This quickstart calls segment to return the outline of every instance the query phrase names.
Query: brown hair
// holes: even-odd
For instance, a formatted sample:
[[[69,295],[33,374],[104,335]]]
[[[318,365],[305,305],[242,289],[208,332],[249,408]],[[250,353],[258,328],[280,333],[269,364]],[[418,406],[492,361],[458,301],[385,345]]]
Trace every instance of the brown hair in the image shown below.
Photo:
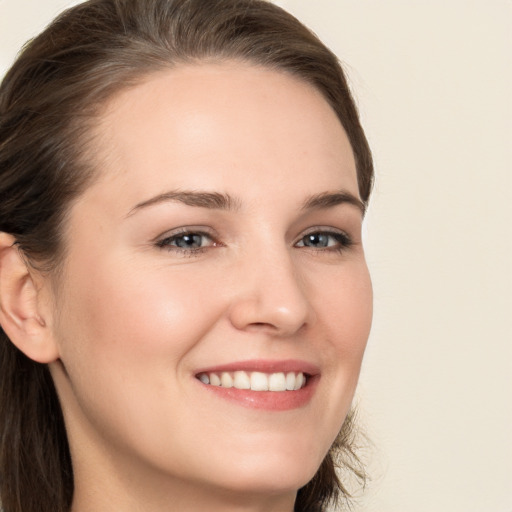
[[[292,16],[265,0],[90,0],[65,12],[26,47],[6,76],[0,88],[0,231],[12,234],[27,260],[42,271],[56,271],[65,251],[62,235],[65,216],[71,201],[83,191],[94,177],[94,170],[87,165],[88,129],[108,99],[121,90],[139,82],[151,73],[186,62],[226,59],[235,59],[287,72],[311,84],[319,90],[337,114],[347,134],[355,156],[361,199],[367,204],[373,181],[372,158],[345,76],[335,56],[307,29]],[[47,367],[25,357],[0,329],[0,494],[4,512],[68,512],[73,493],[73,473],[63,418],[56,392]],[[324,511],[327,503],[348,495],[334,469],[340,464],[364,480],[364,473],[354,452],[351,437],[352,420],[349,415],[337,440],[312,481],[298,491],[295,511]]]

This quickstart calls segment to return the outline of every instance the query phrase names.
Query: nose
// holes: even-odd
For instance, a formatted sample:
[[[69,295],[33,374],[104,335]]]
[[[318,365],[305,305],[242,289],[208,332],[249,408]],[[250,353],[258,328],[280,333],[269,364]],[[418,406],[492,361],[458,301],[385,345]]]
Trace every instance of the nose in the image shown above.
[[[313,311],[307,291],[307,284],[300,274],[288,252],[283,250],[281,254],[272,253],[256,254],[254,258],[242,265],[236,275],[235,292],[229,313],[232,325],[239,330],[259,330],[266,331],[272,335],[284,337],[293,335],[305,326],[313,321],[314,316]]]

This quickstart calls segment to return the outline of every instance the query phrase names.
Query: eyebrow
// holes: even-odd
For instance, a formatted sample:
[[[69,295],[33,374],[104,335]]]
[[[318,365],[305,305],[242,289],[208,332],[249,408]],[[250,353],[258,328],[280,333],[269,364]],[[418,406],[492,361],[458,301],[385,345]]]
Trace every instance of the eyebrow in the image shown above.
[[[177,191],[171,191],[156,196],[140,203],[133,207],[127,215],[129,217],[141,209],[161,203],[168,202],[179,202],[189,206],[211,209],[230,210],[237,210],[240,204],[232,197],[228,194],[224,194],[215,192]]]
[[[189,206],[230,211],[237,211],[240,207],[240,202],[228,194],[213,192],[187,191],[170,191],[158,195],[135,205],[128,213],[125,217],[130,217],[141,209],[158,204],[168,202],[178,202]],[[363,216],[366,211],[366,207],[364,203],[354,195],[346,191],[340,191],[336,192],[325,192],[313,195],[306,199],[300,210],[322,209],[331,208],[343,204],[347,204],[352,205],[358,208]]]
[[[364,202],[351,193],[343,190],[335,192],[326,192],[314,195],[308,198],[302,206],[302,210],[331,208],[332,207],[343,204],[348,204],[358,208],[363,216],[366,214],[366,206]]]

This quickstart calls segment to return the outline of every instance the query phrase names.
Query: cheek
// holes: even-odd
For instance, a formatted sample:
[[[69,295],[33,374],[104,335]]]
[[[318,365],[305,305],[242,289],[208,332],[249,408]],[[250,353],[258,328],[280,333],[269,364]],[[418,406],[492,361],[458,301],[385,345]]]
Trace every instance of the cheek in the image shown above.
[[[363,357],[371,327],[373,307],[373,297],[370,277],[366,266],[364,262],[345,269],[332,281],[333,285],[321,295],[322,299],[321,306],[318,310],[320,317],[318,323],[326,328],[325,337],[328,342],[325,347],[326,353],[325,359],[331,370],[325,373],[331,386],[340,392],[332,393],[331,399],[344,402],[331,410],[342,411],[342,417],[348,411],[358,380]]]
[[[124,272],[123,265],[111,265],[101,269],[97,267],[86,276],[76,272],[62,301],[63,307],[58,335],[61,348],[61,359],[66,369],[75,398],[89,415],[109,417],[115,412],[114,417],[139,416],[168,386],[170,378],[181,385],[187,369],[188,354],[196,348],[222,312],[222,306],[210,287],[199,291],[186,272],[147,268],[137,271]],[[104,397],[98,401],[99,394]]]
[[[370,277],[365,265],[355,276],[354,280],[347,284],[347,293],[340,307],[340,317],[342,321],[341,329],[347,329],[347,333],[346,340],[353,340],[347,344],[359,360],[359,364],[366,346],[370,332],[373,314],[373,292]]]
[[[176,426],[171,413],[180,406],[180,397],[186,397],[188,392],[185,379],[187,355],[196,347],[221,314],[222,306],[210,287],[198,290],[188,273],[144,267],[141,271],[125,270],[124,265],[104,265],[85,274],[70,271],[69,285],[61,301],[63,306],[57,333],[61,347],[61,359],[66,371],[68,382],[60,385],[72,421],[79,417],[81,424],[92,423],[113,441],[118,438],[129,439],[132,446],[138,446],[141,439],[161,439],[160,434],[152,430],[147,418],[169,416],[167,424]]]
[[[343,352],[345,357],[361,359],[370,332],[373,310],[373,295],[371,282],[368,270],[365,263],[361,262],[346,268],[337,276],[331,279],[331,284],[329,289],[319,295],[321,306],[317,309],[322,318],[322,323],[327,326],[331,338],[336,349]]]
[[[208,288],[198,290],[186,272],[173,272],[144,268],[138,271],[131,268],[125,273],[121,267],[113,266],[102,271],[98,269],[82,280],[77,280],[67,298],[69,305],[68,315],[78,331],[84,333],[90,348],[99,351],[106,351],[110,349],[121,356],[125,357],[146,351],[163,350],[179,352],[194,344],[216,319],[220,311],[220,307],[213,294],[208,292]]]

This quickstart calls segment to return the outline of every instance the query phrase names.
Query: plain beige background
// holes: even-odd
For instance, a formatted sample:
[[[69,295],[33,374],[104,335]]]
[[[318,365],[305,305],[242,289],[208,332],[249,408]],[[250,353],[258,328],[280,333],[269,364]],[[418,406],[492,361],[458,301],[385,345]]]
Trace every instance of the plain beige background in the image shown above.
[[[375,156],[377,175],[375,193],[366,224],[367,250],[375,288],[375,320],[357,398],[364,423],[374,445],[371,468],[373,478],[357,509],[366,512],[512,512],[512,182],[512,4],[511,0],[276,0],[310,26],[338,55],[345,64]],[[0,74],[6,70],[20,45],[39,30],[70,1],[63,0],[0,0]]]

